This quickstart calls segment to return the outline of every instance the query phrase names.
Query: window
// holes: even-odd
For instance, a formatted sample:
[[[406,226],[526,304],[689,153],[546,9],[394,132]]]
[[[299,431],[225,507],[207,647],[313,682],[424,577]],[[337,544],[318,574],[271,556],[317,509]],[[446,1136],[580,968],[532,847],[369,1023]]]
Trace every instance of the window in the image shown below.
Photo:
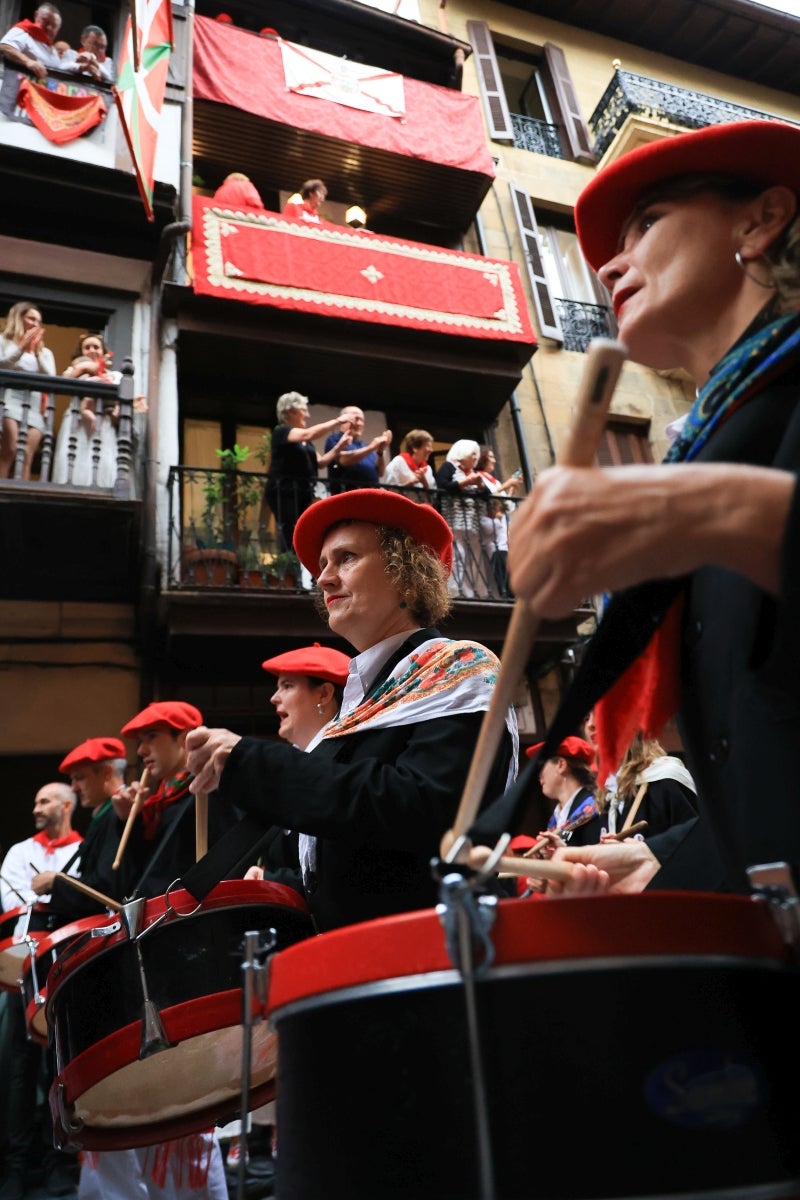
[[[579,106],[563,49],[551,43],[545,43],[540,51],[525,51],[494,41],[486,21],[467,21],[467,32],[474,51],[480,87],[491,138],[553,157],[567,157],[581,162],[594,163],[595,159],[591,138]]]
[[[512,183],[509,187],[525,258],[540,334],[563,344],[566,349],[583,351],[594,336],[615,336],[616,328],[607,293],[582,256],[576,234],[562,216],[541,209],[537,216],[531,198],[525,190]]]
[[[631,419],[614,418],[608,421],[604,434],[596,455],[596,461],[599,466],[611,466],[654,463],[649,437],[649,422],[638,421]]]

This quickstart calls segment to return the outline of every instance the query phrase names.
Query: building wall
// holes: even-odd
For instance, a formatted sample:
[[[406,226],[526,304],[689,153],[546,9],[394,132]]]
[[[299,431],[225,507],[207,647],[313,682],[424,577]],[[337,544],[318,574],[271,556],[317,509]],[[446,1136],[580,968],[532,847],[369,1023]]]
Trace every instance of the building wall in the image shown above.
[[[451,0],[446,9],[448,32],[468,42],[467,20],[486,21],[493,35],[518,49],[535,52],[550,41],[564,50],[582,113],[587,122],[612,78],[615,67],[797,121],[800,111],[796,97],[705,69],[489,0]],[[508,188],[511,181],[528,192],[534,204],[569,216],[576,198],[594,172],[594,167],[525,151],[505,143],[489,141],[498,175],[479,212],[488,255],[518,261],[528,288],[525,259]],[[565,350],[544,337],[517,390],[527,447],[535,472],[549,465],[567,433],[584,362],[583,354]],[[627,362],[612,404],[612,414],[649,421],[649,436],[655,460],[663,456],[668,444],[663,428],[672,420],[689,409],[694,396],[694,384],[679,372],[656,373]],[[513,454],[513,431],[507,410],[498,422],[498,445],[501,455]],[[474,54],[464,64],[463,90],[480,95]],[[437,0],[420,0],[421,20],[435,28],[438,24]],[[528,293],[533,326],[538,329],[536,313]]]

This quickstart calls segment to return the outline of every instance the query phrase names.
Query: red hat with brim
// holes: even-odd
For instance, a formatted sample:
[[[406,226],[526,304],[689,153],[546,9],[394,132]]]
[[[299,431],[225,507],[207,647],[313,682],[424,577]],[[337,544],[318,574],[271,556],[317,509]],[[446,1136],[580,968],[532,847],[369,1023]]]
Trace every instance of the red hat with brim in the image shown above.
[[[121,737],[132,738],[138,737],[142,732],[150,730],[169,729],[180,731],[195,729],[204,723],[202,715],[198,709],[192,705],[182,701],[164,701],[151,703],[124,726],[121,732]]]
[[[595,769],[595,751],[591,744],[578,736],[569,736],[561,741],[557,750],[552,757],[562,757],[580,761]],[[544,746],[544,741],[526,748],[525,754],[529,758],[534,758]]]
[[[800,194],[800,127],[779,121],[754,121],[709,126],[700,130],[674,136],[666,136],[631,151],[599,170],[577,199],[574,212],[577,234],[584,257],[597,271],[617,253],[624,224],[641,196],[662,181],[692,174],[725,175],[766,187],[782,184]]]
[[[286,652],[264,661],[261,665],[263,669],[275,675],[292,674],[310,676],[343,686],[348,678],[350,657],[336,649],[324,647],[315,642],[312,646]]]
[[[108,737],[87,739],[71,750],[59,765],[59,771],[64,774],[69,774],[73,768],[81,764],[92,764],[112,760],[125,759],[127,755],[126,747],[120,739]]]
[[[413,501],[401,495],[381,489],[364,488],[345,492],[315,502],[302,513],[295,527],[294,536],[294,548],[301,562],[314,577],[319,573],[320,554],[327,532],[333,526],[344,521],[359,521],[400,529],[439,558],[449,575],[452,567],[452,532],[443,517],[430,505]]]

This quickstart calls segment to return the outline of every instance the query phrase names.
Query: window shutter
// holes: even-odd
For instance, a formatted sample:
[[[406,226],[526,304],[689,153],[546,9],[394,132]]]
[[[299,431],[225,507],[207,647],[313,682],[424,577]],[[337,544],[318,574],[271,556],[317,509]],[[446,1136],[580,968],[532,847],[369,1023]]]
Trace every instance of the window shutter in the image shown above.
[[[467,34],[474,51],[477,71],[490,136],[491,140],[513,142],[514,138],[512,122],[506,99],[502,80],[488,24],[482,21],[468,20],[467,25]]]
[[[187,21],[185,9],[179,5],[173,5],[173,29],[174,45],[169,61],[165,98],[173,100],[183,100],[186,84],[189,22]]]
[[[528,192],[512,183],[508,183],[517,221],[518,229],[525,253],[526,263],[541,335],[563,343],[564,335],[546,279],[538,230],[533,205]]]
[[[637,464],[652,464],[654,460],[649,440],[649,426],[617,420],[610,420],[607,425],[596,455],[596,463],[600,466],[613,466]]]
[[[571,154],[574,160],[587,163],[594,163],[596,159],[590,134],[579,107],[576,92],[569,71],[565,55],[561,48],[551,43],[546,43],[543,48],[550,78],[553,85],[555,100]]]

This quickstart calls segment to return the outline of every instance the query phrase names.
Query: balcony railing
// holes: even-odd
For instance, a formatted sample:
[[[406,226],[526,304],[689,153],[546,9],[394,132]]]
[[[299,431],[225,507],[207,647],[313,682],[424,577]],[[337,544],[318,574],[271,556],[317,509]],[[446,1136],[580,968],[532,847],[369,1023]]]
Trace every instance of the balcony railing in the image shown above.
[[[526,115],[511,113],[511,118],[514,137],[514,147],[555,158],[561,158],[565,157],[557,126]]]
[[[171,468],[168,482],[170,532],[166,587],[171,590],[221,589],[230,591],[279,590],[303,594],[314,587],[311,577],[303,571],[288,545],[295,519],[313,499],[330,494],[331,486],[327,479],[303,481],[284,479],[267,491],[268,475],[260,473],[203,469],[180,466]],[[417,488],[393,489],[416,501],[433,505],[444,515],[454,532],[454,564],[449,589],[454,599],[512,603],[506,564],[507,531],[517,500]]]
[[[42,436],[37,452],[40,456],[39,477],[30,484],[63,484],[75,490],[112,494],[116,499],[130,499],[141,494],[142,434],[141,425],[145,415],[134,413],[133,360],[125,358],[119,384],[5,369],[0,369],[0,427],[7,415],[7,389],[18,394],[20,419],[14,421],[17,427],[16,453],[11,467],[10,479],[23,481],[30,435],[34,430]],[[57,434],[55,429],[56,393],[73,397],[62,419]],[[93,412],[81,411],[82,398],[93,400]]]
[[[582,352],[586,350],[591,339],[595,337],[613,337],[614,333],[608,309],[599,305],[554,297],[554,302],[564,335],[563,348],[568,350]]]
[[[644,115],[691,129],[697,129],[711,125],[751,119],[770,120],[776,119],[774,115],[746,107],[683,87],[617,69],[589,121],[595,140],[595,148],[598,158],[603,155],[630,114]]]

